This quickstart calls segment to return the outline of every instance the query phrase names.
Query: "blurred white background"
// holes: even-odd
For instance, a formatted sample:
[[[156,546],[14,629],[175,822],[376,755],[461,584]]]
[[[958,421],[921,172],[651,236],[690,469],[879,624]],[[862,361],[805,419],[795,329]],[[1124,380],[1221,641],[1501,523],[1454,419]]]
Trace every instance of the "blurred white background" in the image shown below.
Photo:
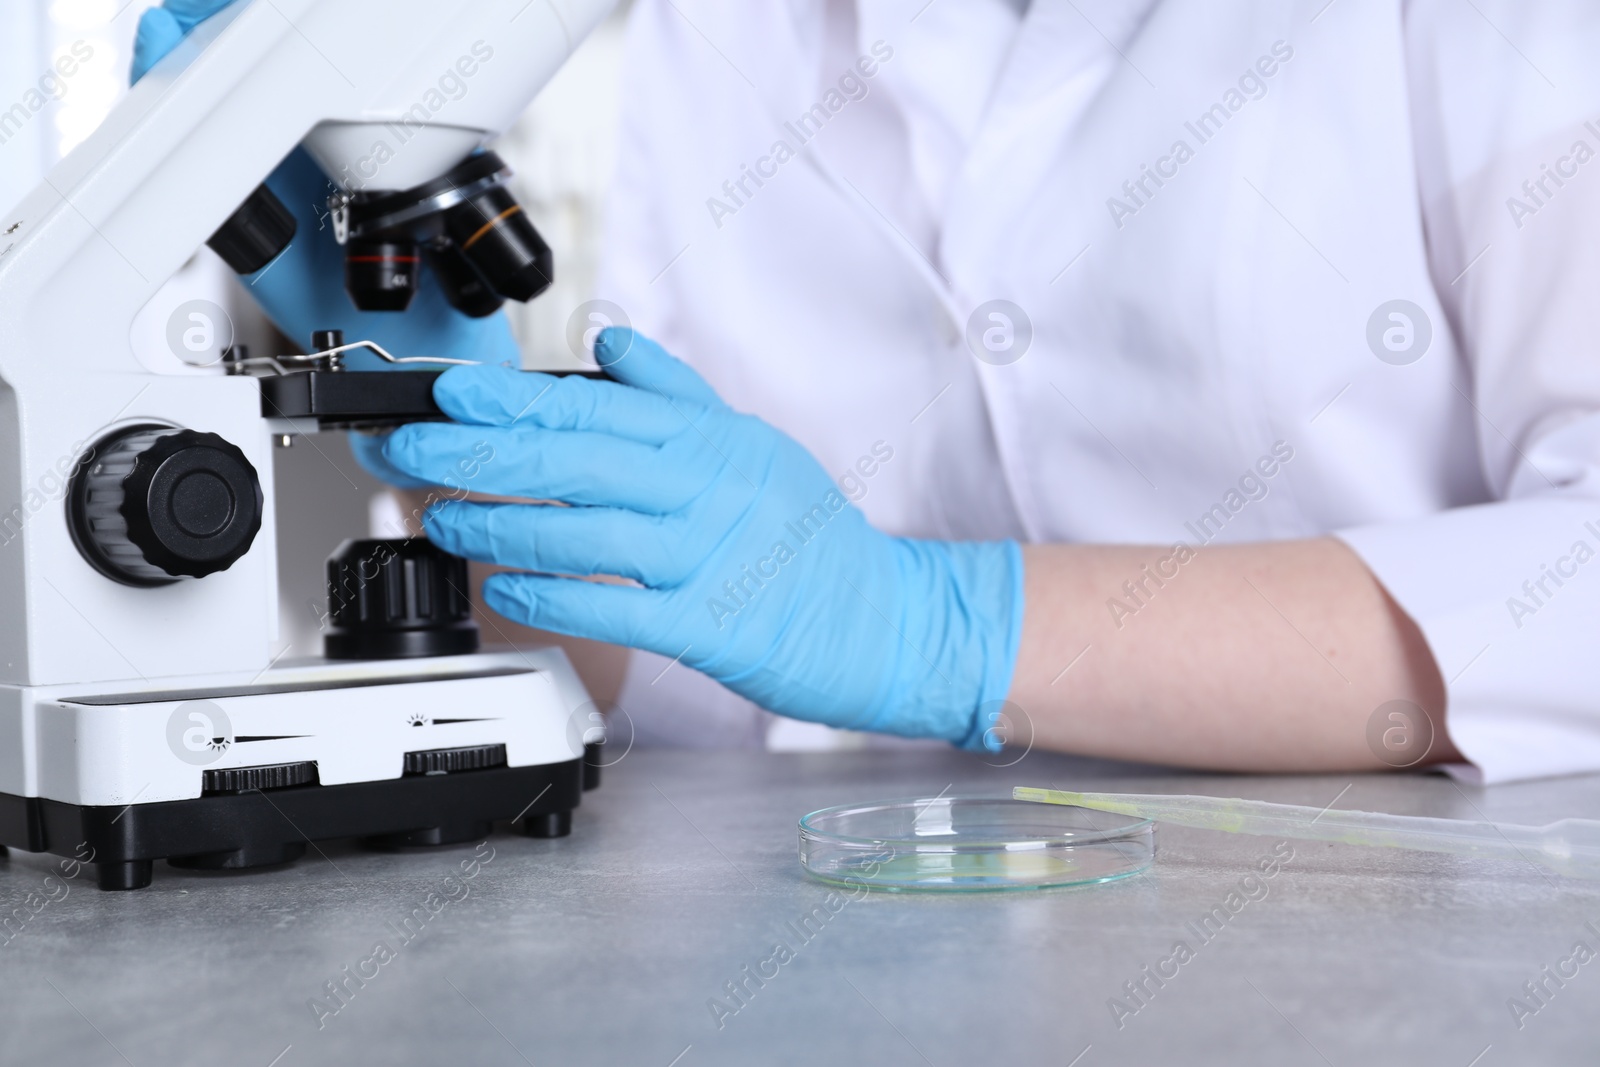
[[[530,305],[507,304],[527,365],[540,368],[579,365],[566,343],[566,320],[590,296],[597,262],[600,207],[613,163],[624,4],[594,33],[496,147],[517,172],[514,191],[555,253],[557,282]],[[5,0],[0,7],[0,217],[4,215],[103,120],[125,90],[138,18],[155,0]],[[319,435],[277,452],[280,586],[280,652],[301,656],[319,649],[318,614],[324,598],[323,562],[343,538],[368,534],[373,500],[382,487],[356,465],[340,435]],[[239,336],[259,354],[292,343],[276,336],[229,270],[204,246],[141,315],[132,343],[141,344],[138,329],[163,330],[168,307],[199,296],[227,306]]]

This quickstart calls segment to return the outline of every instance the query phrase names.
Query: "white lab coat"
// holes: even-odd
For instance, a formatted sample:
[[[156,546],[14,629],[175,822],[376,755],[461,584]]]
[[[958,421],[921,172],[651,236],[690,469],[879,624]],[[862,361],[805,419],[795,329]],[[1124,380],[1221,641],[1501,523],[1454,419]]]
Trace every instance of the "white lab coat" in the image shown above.
[[[894,454],[862,487],[858,503],[880,529],[913,536],[1190,545],[1339,534],[1423,630],[1449,688],[1449,734],[1483,781],[1600,769],[1600,446],[1600,64],[1600,10],[1589,0],[1302,0],[1035,0],[1015,32],[974,22],[972,63],[951,62],[942,104],[929,65],[949,61],[949,24],[889,1],[810,0],[637,0],[628,51],[619,170],[612,193],[602,294],[705,374],[728,401],[785,429],[841,476],[878,444]],[[637,720],[654,701],[700,737],[750,735],[756,713],[701,686],[673,708],[659,661],[639,665],[622,698]],[[999,298],[1022,308],[1033,335],[1020,359],[976,358],[964,335],[975,308]],[[877,58],[862,100],[829,93],[861,55]]]

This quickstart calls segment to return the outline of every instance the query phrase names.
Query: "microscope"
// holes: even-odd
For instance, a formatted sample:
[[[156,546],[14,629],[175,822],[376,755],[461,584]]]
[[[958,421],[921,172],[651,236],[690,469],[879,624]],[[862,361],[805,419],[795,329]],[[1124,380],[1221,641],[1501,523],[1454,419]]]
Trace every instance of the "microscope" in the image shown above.
[[[255,358],[235,347],[202,368],[130,341],[135,316],[204,243],[241,273],[266,267],[295,237],[295,219],[262,182],[292,150],[303,147],[332,181],[333,234],[300,235],[344,244],[348,296],[364,310],[403,310],[423,268],[435,272],[452,304],[473,316],[537,295],[551,280],[550,252],[506,188],[507,167],[484,143],[508,127],[612,5],[613,0],[241,0],[202,25],[139,84],[0,226],[0,605],[0,845],[93,861],[102,889],[148,886],[156,859],[196,869],[239,869],[291,861],[320,839],[357,838],[381,848],[438,845],[478,839],[502,823],[535,837],[565,836],[584,787],[598,784],[594,707],[560,649],[483,651],[468,601],[465,563],[421,539],[345,541],[328,561],[328,619],[321,655],[273,660],[278,604],[273,442],[294,435],[443,418],[430,393],[443,361],[393,355],[331,331],[314,336],[309,353]],[[367,347],[399,367],[367,372],[345,366],[346,354]],[[470,91],[438,107],[440,78],[471,69]],[[405,144],[375,169],[372,149],[401,133]]]

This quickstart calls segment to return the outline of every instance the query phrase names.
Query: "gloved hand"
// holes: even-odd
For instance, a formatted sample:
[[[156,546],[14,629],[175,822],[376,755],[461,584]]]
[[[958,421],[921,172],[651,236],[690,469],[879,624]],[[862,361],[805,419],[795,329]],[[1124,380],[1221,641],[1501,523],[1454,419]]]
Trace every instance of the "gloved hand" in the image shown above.
[[[343,251],[333,238],[326,200],[337,189],[307,153],[297,147],[268,178],[266,183],[295,217],[298,229],[289,247],[266,267],[241,279],[249,293],[284,334],[305,345],[315,329],[340,329],[348,341],[372,340],[396,356],[430,355],[520,365],[520,354],[503,311],[475,320],[451,307],[430,271],[422,272],[419,289],[406,313],[366,312],[356,309],[343,288]],[[227,7],[232,0],[166,0],[142,14],[136,32],[131,78],[135,83],[202,21]],[[380,457],[384,436],[351,434],[353,455],[374,475],[406,489],[425,484],[404,479]],[[350,370],[387,370],[394,366],[369,352],[351,351],[345,358]]]
[[[130,84],[139,81],[155,63],[172,51],[182,39],[201,22],[227,7],[233,0],[164,0],[163,5],[147,10],[142,14],[136,30]]]
[[[453,477],[475,490],[573,505],[449,502],[432,508],[424,520],[429,536],[446,551],[540,573],[499,573],[485,582],[484,599],[495,611],[528,626],[635,647],[678,658],[773,712],[836,726],[943,739],[971,748],[996,748],[992,713],[1009,689],[1021,630],[1023,564],[1015,542],[951,543],[891,537],[874,529],[802,447],[767,423],[729,409],[697,374],[640,334],[612,328],[601,332],[595,352],[614,381],[560,378],[497,367],[452,367],[435,385],[435,398],[456,423],[415,424],[394,431],[384,453],[402,471],[429,482]],[[634,580],[640,587],[594,583],[557,575],[614,575]]]

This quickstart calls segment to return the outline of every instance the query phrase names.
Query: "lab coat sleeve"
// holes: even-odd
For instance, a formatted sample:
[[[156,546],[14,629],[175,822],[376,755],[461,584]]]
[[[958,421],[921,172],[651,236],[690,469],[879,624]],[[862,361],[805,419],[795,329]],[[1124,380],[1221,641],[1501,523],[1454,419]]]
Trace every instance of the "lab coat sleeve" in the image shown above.
[[[1450,738],[1472,765],[1456,772],[1482,782],[1600,770],[1600,398],[1600,65],[1600,9],[1590,0],[1482,0],[1469,7],[1447,0],[1412,0],[1402,6],[1419,193],[1434,285],[1462,355],[1454,386],[1476,423],[1479,465],[1494,502],[1340,533],[1424,632],[1447,685]]]

